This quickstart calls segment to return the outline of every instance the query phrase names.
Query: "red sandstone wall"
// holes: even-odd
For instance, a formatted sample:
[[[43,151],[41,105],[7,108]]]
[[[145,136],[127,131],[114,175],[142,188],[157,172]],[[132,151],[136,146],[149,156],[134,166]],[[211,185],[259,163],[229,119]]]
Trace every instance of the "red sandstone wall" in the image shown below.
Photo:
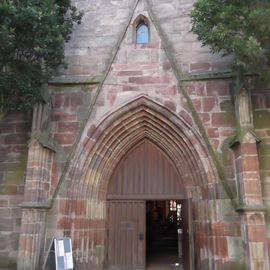
[[[91,143],[85,144],[90,141],[96,127],[113,112],[120,108],[124,108],[130,102],[139,96],[144,95],[181,117],[193,128],[198,130],[197,124],[192,117],[192,111],[182,93],[177,88],[177,81],[172,67],[164,50],[164,46],[153,24],[151,24],[151,43],[146,45],[135,45],[132,36],[134,26],[130,25],[98,96],[92,113],[86,124],[84,132],[77,149],[83,150],[85,145],[91,147]],[[70,164],[70,171],[75,172],[71,179],[66,175],[65,180],[53,209],[49,220],[52,225],[47,231],[48,240],[54,234],[64,233],[72,236],[74,247],[74,253],[78,263],[86,260],[89,266],[92,262],[98,268],[103,261],[105,248],[104,244],[105,222],[104,206],[106,201],[106,191],[101,199],[91,201],[91,186],[88,188],[86,181],[97,181],[93,179],[83,180],[84,174],[80,169],[81,163],[73,159]],[[218,179],[214,179],[211,184],[206,181],[204,185],[200,182],[194,188],[194,221],[196,256],[197,269],[208,269],[209,263],[209,256],[219,264],[223,266],[242,257],[242,247],[239,223],[239,217],[232,207],[231,202]],[[232,153],[228,146],[230,140],[235,134],[235,121],[233,108],[230,95],[230,88],[231,80],[208,80],[185,83],[186,89],[208,135],[213,148],[217,151],[218,157],[224,165],[231,186],[235,193],[235,178]],[[52,136],[63,148],[68,153],[75,141],[79,123],[78,112],[82,107],[86,112],[90,104],[83,106],[83,92],[78,87],[54,86],[52,90],[53,100],[53,109],[51,114]],[[212,69],[212,65],[193,62],[190,65],[190,71]],[[136,11],[133,20],[139,15],[141,11]],[[87,153],[83,152],[81,162]],[[192,61],[188,57],[185,61]],[[74,196],[71,201],[70,196]],[[102,154],[98,154],[103,158]]]
[[[15,269],[16,265],[17,253],[21,220],[21,209],[17,206],[23,202],[25,169],[27,158],[27,143],[29,139],[29,135],[31,124],[31,116],[21,112],[16,113],[10,113],[0,121],[0,269],[6,268]]]
[[[196,127],[185,99],[177,90],[177,82],[158,35],[155,30],[151,33],[155,40],[152,44],[135,46],[132,42],[132,29],[128,29],[126,37],[105,81],[79,144],[82,149],[98,124],[119,107],[140,95],[144,94],[186,120],[191,126]],[[217,181],[203,186],[197,186],[194,192],[194,198],[198,200],[194,205],[196,260],[197,269],[209,269],[209,253],[217,264],[230,269],[230,263],[239,259],[243,254],[240,230],[240,220],[238,214],[234,211],[221,183]],[[127,20],[133,1],[128,1],[119,1],[120,9],[118,5],[112,5],[110,1],[78,1],[81,8],[86,10],[82,25],[78,27],[66,49],[67,61],[71,64],[64,74],[80,74],[95,75],[104,73],[113,50],[120,36],[121,29]],[[65,234],[73,236],[74,252],[77,262],[86,258],[89,264],[102,261],[104,242],[104,233],[105,223],[103,202],[95,201],[90,206],[87,200],[81,200],[80,193],[88,194],[83,185],[78,187],[76,182],[71,185],[65,184],[70,180],[66,174],[65,183],[61,188],[53,209],[49,213],[46,238],[48,244],[53,236]],[[211,143],[223,165],[233,191],[235,194],[236,184],[233,156],[228,144],[235,134],[234,110],[230,94],[231,79],[187,81],[185,87],[208,135]],[[91,86],[83,86],[75,83],[70,85],[51,85],[52,105],[50,120],[52,138],[61,146],[60,152],[56,153],[51,194],[52,194],[62,173],[65,162],[72,149],[91,104],[96,88]],[[210,55],[207,48],[201,48],[200,44],[190,32],[190,26],[187,14],[193,1],[184,1],[180,4],[178,0],[156,0],[152,8],[159,21],[162,28],[171,41],[173,55],[177,64],[186,72],[211,71],[227,67],[230,60]],[[255,125],[257,133],[263,140],[259,145],[262,177],[265,202],[269,206],[270,151],[267,150],[270,142],[270,130],[269,119],[270,97],[266,90],[253,94]],[[5,153],[5,157],[14,157],[14,141],[19,139],[13,134],[16,130],[9,133],[5,133],[0,137],[9,150]],[[12,199],[19,200],[22,196],[4,195],[4,212]],[[80,191],[75,199],[69,200],[73,191],[70,186]],[[8,167],[5,167],[4,173],[0,170],[0,180],[2,175],[8,176]],[[79,172],[73,180],[78,180],[83,172]],[[96,219],[84,218],[96,213]],[[81,164],[71,162],[71,169]],[[16,239],[15,228],[11,235]],[[13,189],[20,194],[16,184]],[[16,222],[11,217],[8,224]],[[106,194],[103,189],[104,194],[102,199],[106,201]],[[95,7],[89,10],[88,5]],[[95,24],[91,18],[95,18]],[[13,163],[5,161],[1,163]],[[210,253],[206,251],[209,247]]]
[[[132,0],[103,1],[90,0],[86,1],[82,0],[77,0],[76,3],[79,9],[84,11],[84,15],[82,20],[82,24],[76,27],[71,39],[65,49],[66,59],[69,65],[68,69],[60,71],[61,73],[70,75],[79,74],[95,75],[104,73],[106,69],[106,64],[111,57],[111,53],[115,48],[119,38],[124,29],[136,1]],[[174,59],[184,72],[208,70],[220,70],[230,68],[232,60],[231,56],[222,58],[218,55],[212,55],[207,47],[201,47],[201,43],[197,39],[195,35],[191,33],[189,11],[192,7],[194,0],[148,0],[154,15],[165,33],[169,38],[174,54]]]
[[[197,231],[195,241],[197,249],[205,249],[209,244],[209,238],[212,242],[211,251],[219,264],[230,266],[230,260],[235,260],[237,256],[241,256],[241,241],[240,222],[238,216],[231,208],[230,201],[221,184],[216,182],[211,190],[207,186],[198,188],[195,197],[202,197],[200,203],[194,206],[194,215],[196,219],[193,229]],[[215,150],[219,153],[232,187],[235,192],[235,178],[232,154],[228,144],[235,134],[235,123],[233,107],[230,96],[230,90],[231,80],[206,80],[197,82],[186,82],[185,86],[200,117]],[[51,218],[58,222],[55,228],[48,229],[48,244],[53,234],[58,233],[72,236],[75,255],[85,251],[78,251],[84,236],[93,239],[93,245],[104,245],[103,232],[104,220],[87,221],[85,217],[87,210],[86,201],[78,198],[69,201],[69,196],[64,194],[72,193],[72,190],[66,190],[58,198],[60,203],[55,205],[54,211],[58,211],[56,216]],[[131,97],[136,91],[140,92],[143,87],[147,87],[149,96],[154,92],[163,94],[163,99],[158,100],[166,107],[174,112],[179,105],[176,88],[170,87],[167,92],[159,79],[147,78],[143,75],[143,71],[134,70],[136,65],[127,67],[133,70],[131,71],[123,65],[120,70],[113,69],[119,75],[118,79],[122,81],[131,81],[134,83],[126,85],[126,91],[122,87],[104,86],[107,91],[99,97],[92,117],[96,117],[93,121],[99,122],[102,115],[99,110],[103,112],[110,111],[110,106],[113,107],[122,92],[131,93]],[[60,91],[56,86],[52,90],[53,109],[51,114],[52,132],[54,138],[68,153],[75,140],[79,125],[77,114],[82,102],[82,95],[78,88],[71,91],[67,88]],[[200,222],[207,217],[210,207],[217,207],[218,213],[213,211],[209,218],[216,221],[210,226]],[[191,114],[180,114],[192,125]],[[77,218],[71,218],[66,212],[73,208],[73,215]],[[207,266],[207,260],[203,262],[197,262],[199,267]],[[92,134],[90,125],[90,130],[84,134],[83,139]],[[218,202],[213,200],[209,201],[208,197],[216,196]],[[87,234],[87,226],[91,226],[91,233]],[[92,232],[97,228],[101,229],[97,233]],[[72,185],[75,187],[83,190],[81,186]],[[230,219],[225,218],[230,212]],[[187,109],[187,103],[182,104]]]
[[[165,55],[158,37],[154,37],[158,40],[152,44],[135,46],[130,40],[124,40],[116,59],[111,68],[109,74],[102,87],[93,111],[87,123],[81,140],[78,149],[83,148],[84,142],[90,139],[98,124],[118,108],[125,107],[125,104],[143,94],[186,120],[196,130],[197,125],[192,118],[192,113],[180,90],[178,93],[176,80],[171,66]],[[208,183],[203,186],[197,186],[194,195],[194,222],[196,254],[198,269],[208,268],[209,253],[217,264],[228,265],[242,255],[239,215],[233,209],[231,203],[221,183],[214,182],[211,187]],[[104,201],[97,201],[91,208],[88,202],[82,198],[88,191],[81,178],[84,173],[79,171],[71,184],[65,183],[52,212],[57,212],[57,216],[51,216],[51,220],[58,221],[56,227],[48,229],[48,242],[51,234],[64,233],[72,236],[75,256],[80,261],[84,257],[93,257],[93,261],[102,262],[102,254],[98,255],[100,249],[104,250],[104,218],[101,208],[97,210],[98,204],[103,205]],[[235,125],[234,112],[230,95],[230,88],[231,80],[208,80],[192,82],[186,82],[185,86],[190,97],[214,148],[218,152],[218,156],[225,166],[225,170],[230,181],[231,186],[235,193],[235,178],[232,153],[228,146],[230,140],[235,134]],[[52,89],[53,99],[53,110],[51,116],[53,138],[68,151],[74,142],[78,123],[77,113],[82,104],[82,98],[78,88],[74,87],[70,89],[66,87],[59,88],[55,87]],[[71,170],[82,165],[75,162],[70,164]],[[89,218],[99,211],[101,216],[94,219]],[[86,241],[89,246],[82,249]],[[78,101],[74,108],[72,101]],[[78,195],[70,199],[74,192]],[[65,181],[70,180],[66,174]],[[87,198],[91,198],[90,192]],[[153,29],[152,35],[156,34]]]
[[[252,94],[253,115],[255,130],[257,135],[261,141],[257,145],[259,152],[259,158],[260,174],[262,186],[262,191],[264,204],[267,208],[266,217],[267,228],[268,242],[268,251],[270,255],[270,214],[269,210],[270,204],[270,93],[269,89],[261,89],[261,87],[257,87]]]

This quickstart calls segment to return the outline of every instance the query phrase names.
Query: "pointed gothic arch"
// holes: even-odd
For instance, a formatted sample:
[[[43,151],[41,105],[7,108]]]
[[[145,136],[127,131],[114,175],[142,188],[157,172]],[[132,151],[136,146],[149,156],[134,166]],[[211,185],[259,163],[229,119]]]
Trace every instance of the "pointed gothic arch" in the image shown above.
[[[148,98],[149,97],[141,96],[131,102],[124,105],[108,116],[94,129],[91,127],[88,132],[88,140],[85,140],[84,148],[78,149],[75,161],[77,170],[84,174],[80,177],[80,181],[96,178],[95,184],[102,178],[102,182],[107,184],[108,178],[124,154],[145,137],[155,142],[157,146],[167,154],[175,165],[180,175],[184,178],[188,177],[189,181],[186,182],[186,186],[202,186],[210,182],[214,182],[217,178],[214,168],[209,156],[200,136],[195,128],[190,126],[185,120],[175,115],[171,111]],[[99,197],[98,189],[95,189],[95,198]],[[98,179],[95,177],[98,171]]]
[[[151,39],[150,33],[151,35],[150,23],[149,19],[145,16],[141,14],[134,19],[133,24],[133,35],[134,43],[139,44],[149,43]],[[138,31],[141,29],[145,31],[145,35],[143,36],[141,40],[140,41],[140,37],[138,40]]]
[[[190,126],[185,120],[176,115],[168,109],[145,96],[141,96],[124,105],[103,119],[97,127],[90,126],[82,147],[77,150],[71,166],[70,172],[63,189],[64,195],[67,199],[66,203],[62,202],[65,206],[64,215],[58,222],[61,226],[61,230],[72,236],[76,261],[87,267],[97,265],[99,270],[105,261],[106,231],[106,205],[108,186],[111,176],[118,163],[129,150],[144,139],[150,139],[162,151],[166,154],[174,165],[184,187],[188,197],[193,197],[193,202],[198,206],[202,200],[215,200],[213,192],[209,191],[218,178],[217,174],[201,138],[194,127]],[[204,236],[203,245],[210,246],[210,241],[207,237],[208,233],[204,227],[200,233]],[[205,209],[204,217],[200,216],[200,223],[208,222],[211,212]],[[197,207],[194,215],[202,215]],[[198,234],[198,239],[202,236]]]
[[[157,144],[148,138],[144,138],[128,151],[118,163],[111,176],[107,193],[107,199],[111,200],[116,199],[126,200],[135,199],[145,199],[143,200],[152,199],[183,199],[187,198],[183,185],[182,178],[169,156],[162,150],[155,145]]]

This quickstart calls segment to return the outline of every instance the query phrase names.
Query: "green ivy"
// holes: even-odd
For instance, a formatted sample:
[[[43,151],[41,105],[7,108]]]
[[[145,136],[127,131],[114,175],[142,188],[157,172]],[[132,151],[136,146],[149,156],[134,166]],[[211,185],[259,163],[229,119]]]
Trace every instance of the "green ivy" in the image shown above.
[[[64,45],[70,38],[72,31],[73,25],[81,22],[82,13],[72,6],[70,0],[1,0],[0,3],[0,98],[0,115],[11,109],[25,109],[30,108],[42,100],[41,88],[42,84],[46,83],[50,77],[53,70],[60,66],[65,66],[64,59]]]
[[[248,71],[254,72],[259,74],[261,79],[270,81],[270,0],[197,0],[190,14],[192,23],[192,30],[198,37],[204,46],[209,45],[213,53],[221,53],[225,55],[230,54],[234,54],[235,58],[234,68],[241,73]]]

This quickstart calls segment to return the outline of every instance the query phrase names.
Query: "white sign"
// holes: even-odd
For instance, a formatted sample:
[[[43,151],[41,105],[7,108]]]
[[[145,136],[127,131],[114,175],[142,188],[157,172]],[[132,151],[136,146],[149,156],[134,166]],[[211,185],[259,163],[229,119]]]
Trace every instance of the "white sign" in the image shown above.
[[[73,270],[74,265],[73,264],[72,249],[71,238],[54,238],[51,243],[50,248],[45,261],[43,267],[44,270],[53,270],[51,269],[58,270]]]
[[[64,247],[64,241],[62,240],[58,240],[57,243],[56,247],[57,245],[57,256],[64,256],[65,252]]]
[[[66,263],[67,269],[73,269],[73,260],[72,253],[70,252],[68,253],[66,253]]]

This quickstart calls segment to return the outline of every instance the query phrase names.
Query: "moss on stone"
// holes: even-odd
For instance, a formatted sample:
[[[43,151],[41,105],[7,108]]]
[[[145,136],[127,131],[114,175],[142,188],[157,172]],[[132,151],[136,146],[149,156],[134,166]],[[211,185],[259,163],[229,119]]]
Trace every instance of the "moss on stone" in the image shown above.
[[[79,119],[80,120],[84,119],[86,115],[87,111],[88,108],[92,101],[91,96],[91,94],[89,93],[85,93],[82,100],[82,104],[80,106],[79,110],[77,111],[77,115]]]
[[[265,213],[265,219],[266,223],[268,226],[269,228],[270,224],[270,210],[268,209]]]
[[[234,196],[234,198],[237,198],[236,184],[235,181],[226,181],[226,183],[224,183],[221,181],[220,181],[215,185],[216,193],[216,199],[228,199],[228,195],[225,189],[224,190],[224,185],[230,186],[229,187],[231,191]]]
[[[8,170],[9,169],[7,166],[7,171],[5,171],[5,169],[5,164],[1,164],[3,165],[3,168],[2,168],[5,172],[5,176],[2,182],[5,185],[9,185],[18,184],[22,182],[23,181],[23,177],[26,169],[27,158],[27,154],[25,153],[19,157],[19,162],[13,164],[13,168],[12,171]]]
[[[95,84],[99,84],[102,80],[103,77],[98,75],[97,76],[79,75],[69,75],[65,76],[62,76],[54,77],[50,80],[49,84],[56,85],[67,85],[86,84],[91,85]]]
[[[0,195],[16,195],[17,193],[17,185],[1,185],[0,191]]]
[[[270,156],[264,156],[266,157],[261,157],[259,158],[260,164],[260,169],[263,170],[270,170]]]
[[[259,143],[261,144],[258,144],[259,155],[265,156],[266,155],[270,155],[270,145],[263,142]]]
[[[245,263],[243,262],[231,262],[226,266],[222,266],[222,268],[218,268],[218,270],[246,270],[248,269]]]
[[[27,155],[29,154],[25,153],[23,154],[21,154],[19,159],[18,170],[19,171],[25,171],[27,162]]]
[[[225,100],[220,103],[220,107],[221,111],[223,111],[232,112],[234,116],[234,106],[232,101],[230,100]]]
[[[26,169],[27,155],[27,153],[22,153],[18,159],[19,163],[1,163],[1,172],[2,170],[4,172],[4,176],[1,183],[7,186],[6,188],[2,187],[3,189],[0,194],[7,194],[14,193],[13,188],[12,186],[9,189],[8,186],[12,185],[17,184],[15,185],[22,183],[24,179],[23,180],[24,173]]]
[[[44,131],[42,132],[37,132],[32,134],[32,139],[36,139],[43,147],[51,150],[55,152],[59,151],[61,147],[53,138],[51,138],[48,131]]]
[[[227,112],[223,114],[224,123],[226,123],[226,124],[235,126],[236,125],[236,121],[235,117],[234,110],[230,110],[232,111],[227,111]]]
[[[5,175],[5,177],[3,183],[6,184],[19,184],[23,179],[24,171],[16,171],[14,172],[7,172]]]
[[[81,91],[85,93],[86,91],[86,93],[92,91],[92,89],[95,87],[87,85],[82,85],[80,88]]]
[[[270,111],[266,110],[257,110],[259,111],[254,111],[253,113],[254,125],[255,129],[259,129],[270,128],[270,120],[269,122],[270,116]]]
[[[262,172],[261,170],[261,177],[263,177],[263,179],[268,178],[270,178],[270,170],[268,171],[264,171]]]
[[[262,142],[263,143],[258,144],[259,155],[259,159],[260,169],[263,170],[270,170],[270,145]]]
[[[220,157],[221,155],[221,160],[224,166],[225,165],[231,165],[230,152],[230,144],[233,138],[234,137],[230,137],[226,138],[222,143],[221,150],[222,151]]]
[[[7,258],[7,256],[0,256],[0,269],[7,269],[11,270],[15,269],[13,270],[17,269],[17,265],[16,260],[17,259]]]
[[[216,201],[216,205],[217,217],[221,220],[223,219],[227,221],[232,221],[237,220],[239,219],[239,215],[235,210],[234,203],[232,206],[232,201],[233,200],[225,198],[227,199],[221,199]],[[226,180],[225,184],[228,185],[228,183]],[[223,185],[224,187],[224,182]]]

